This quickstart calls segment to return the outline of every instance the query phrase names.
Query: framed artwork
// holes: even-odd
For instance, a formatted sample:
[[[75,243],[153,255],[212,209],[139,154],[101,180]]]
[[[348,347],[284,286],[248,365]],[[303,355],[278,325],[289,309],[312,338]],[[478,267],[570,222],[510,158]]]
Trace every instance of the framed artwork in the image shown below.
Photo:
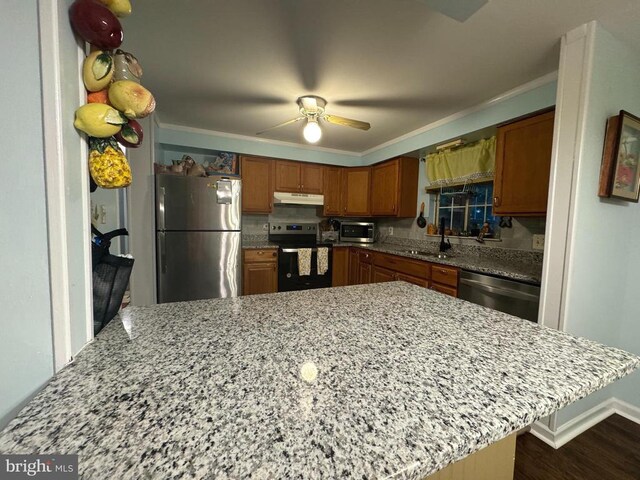
[[[601,172],[599,195],[605,197],[611,197],[638,202],[640,194],[640,118],[622,110],[617,117],[612,117],[608,120]]]

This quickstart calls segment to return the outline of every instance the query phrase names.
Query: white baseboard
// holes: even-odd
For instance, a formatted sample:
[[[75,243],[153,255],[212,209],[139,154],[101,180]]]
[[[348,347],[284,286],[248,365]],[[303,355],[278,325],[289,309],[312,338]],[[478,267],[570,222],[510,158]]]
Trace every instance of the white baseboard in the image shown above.
[[[556,449],[560,448],[571,440],[613,414],[618,414],[636,423],[640,424],[640,408],[618,399],[612,397],[579,415],[568,422],[562,425],[554,431],[544,424],[538,421],[533,424],[530,431],[537,438]]]
[[[631,404],[619,399],[613,398],[613,408],[616,413],[636,423],[640,424],[640,407]]]

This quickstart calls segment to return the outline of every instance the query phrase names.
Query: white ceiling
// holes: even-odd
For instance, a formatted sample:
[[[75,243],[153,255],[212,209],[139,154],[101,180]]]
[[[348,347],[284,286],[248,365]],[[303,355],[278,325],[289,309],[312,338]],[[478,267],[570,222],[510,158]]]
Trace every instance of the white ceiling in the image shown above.
[[[156,95],[160,122],[248,136],[297,116],[296,97],[312,93],[328,99],[327,113],[371,122],[372,128],[367,132],[325,123],[319,146],[360,153],[558,69],[559,37],[573,28],[595,19],[624,41],[640,48],[640,0],[491,0],[463,24],[434,11],[420,0],[135,0],[133,14],[122,21],[126,37],[122,48],[136,54],[144,69],[143,83]],[[266,138],[303,144],[301,122],[263,134]]]

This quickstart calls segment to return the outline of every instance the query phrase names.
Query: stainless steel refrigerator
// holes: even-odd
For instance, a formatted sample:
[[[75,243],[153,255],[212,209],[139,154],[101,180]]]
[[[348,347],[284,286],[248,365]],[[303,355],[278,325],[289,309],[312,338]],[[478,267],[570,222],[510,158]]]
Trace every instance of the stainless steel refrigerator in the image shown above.
[[[157,290],[159,303],[213,298],[236,297],[241,291],[241,180],[222,176],[199,177],[156,175],[155,183],[156,203],[157,255]]]

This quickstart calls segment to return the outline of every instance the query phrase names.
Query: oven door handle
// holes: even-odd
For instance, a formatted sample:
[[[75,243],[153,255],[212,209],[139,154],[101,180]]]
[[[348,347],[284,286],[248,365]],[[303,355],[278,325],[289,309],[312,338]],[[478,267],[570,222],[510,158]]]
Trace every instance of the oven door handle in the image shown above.
[[[297,252],[302,249],[294,248],[285,248],[280,250],[283,253],[297,253]],[[310,248],[311,252],[317,252],[318,249],[316,248]],[[329,247],[324,247],[327,248]]]

